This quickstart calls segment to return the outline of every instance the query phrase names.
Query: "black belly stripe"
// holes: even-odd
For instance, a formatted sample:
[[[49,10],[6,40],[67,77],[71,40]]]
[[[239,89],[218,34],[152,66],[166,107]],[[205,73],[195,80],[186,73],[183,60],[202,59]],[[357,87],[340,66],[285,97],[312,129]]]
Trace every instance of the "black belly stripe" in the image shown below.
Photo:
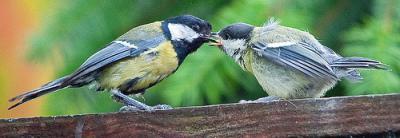
[[[130,94],[132,90],[132,89],[138,82],[141,78],[137,77],[136,78],[125,81],[124,83],[120,85],[118,89],[124,94]]]

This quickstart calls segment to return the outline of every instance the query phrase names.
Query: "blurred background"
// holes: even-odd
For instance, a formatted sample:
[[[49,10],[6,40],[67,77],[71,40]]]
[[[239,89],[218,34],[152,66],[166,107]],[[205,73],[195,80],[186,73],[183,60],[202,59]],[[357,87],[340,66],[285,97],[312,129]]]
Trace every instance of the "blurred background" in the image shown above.
[[[0,6],[0,118],[41,116],[107,112],[116,112],[121,105],[112,101],[108,92],[92,92],[86,88],[65,89],[53,94],[41,97],[25,104],[11,111],[7,111],[7,107],[11,105],[7,100],[16,95],[35,88],[51,80],[72,72],[92,54],[131,28],[140,25],[182,14],[191,14],[210,21],[213,25],[214,31],[235,22],[244,22],[259,26],[264,24],[270,17],[275,17],[283,25],[292,27],[311,32],[323,44],[333,49],[344,56],[361,56],[379,60],[389,65],[392,71],[361,71],[365,81],[358,83],[351,83],[345,80],[341,81],[335,88],[329,91],[327,96],[337,96],[394,93],[400,91],[400,0],[372,0],[354,1],[342,0],[308,1],[286,0],[205,0],[201,1],[189,0],[184,1],[174,0],[121,0],[117,1],[97,0],[76,1],[28,0],[3,0]],[[149,90],[143,97],[138,97],[139,100],[151,105],[163,103],[178,107],[216,104],[237,102],[242,99],[255,99],[266,95],[253,76],[243,71],[230,59],[214,47],[204,46],[195,53],[188,57],[176,73]]]

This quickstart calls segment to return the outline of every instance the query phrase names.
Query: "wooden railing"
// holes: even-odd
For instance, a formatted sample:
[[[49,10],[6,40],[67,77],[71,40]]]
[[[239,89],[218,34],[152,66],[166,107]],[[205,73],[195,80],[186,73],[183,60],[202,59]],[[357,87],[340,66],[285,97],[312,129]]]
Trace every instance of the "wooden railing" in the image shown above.
[[[0,120],[0,137],[19,137],[23,136],[28,137],[32,136],[37,137],[91,137],[96,136],[109,137],[111,136],[118,137],[189,137],[193,136],[200,137],[238,137],[247,136],[251,137],[255,136],[276,137],[301,136],[395,136],[400,134],[400,94],[390,94],[388,95],[374,95],[350,97],[339,97],[315,99],[309,99],[286,101],[278,101],[267,103],[229,104],[197,107],[181,108],[170,110],[150,112],[112,113],[104,114],[96,114],[50,117],[20,118],[22,119],[4,119]]]

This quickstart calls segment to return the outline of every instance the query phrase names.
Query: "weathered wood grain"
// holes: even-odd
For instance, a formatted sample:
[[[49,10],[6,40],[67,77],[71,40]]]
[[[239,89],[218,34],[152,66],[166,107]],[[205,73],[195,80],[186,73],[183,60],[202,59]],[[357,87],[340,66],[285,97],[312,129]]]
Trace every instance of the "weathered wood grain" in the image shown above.
[[[52,117],[45,117],[14,119],[6,119],[0,120],[0,137],[7,137],[34,136],[41,137],[86,137],[101,136],[105,137],[109,136],[120,137],[187,137],[191,136],[202,137],[252,137],[256,136],[269,137],[308,136],[362,136],[366,135],[373,136],[394,136],[400,134],[400,94],[393,94],[391,95],[384,95],[349,97],[342,97],[269,102],[271,103],[232,104],[198,107],[182,108],[164,111],[98,114]]]

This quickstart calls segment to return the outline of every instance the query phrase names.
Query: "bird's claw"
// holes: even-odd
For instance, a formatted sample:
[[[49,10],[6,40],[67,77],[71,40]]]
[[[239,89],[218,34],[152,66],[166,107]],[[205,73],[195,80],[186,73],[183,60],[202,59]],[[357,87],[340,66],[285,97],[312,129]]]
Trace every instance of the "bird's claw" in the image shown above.
[[[268,97],[263,97],[256,100],[240,100],[239,103],[267,103],[269,102],[282,100],[282,98],[275,96],[266,96]]]
[[[155,110],[168,110],[173,109],[172,106],[165,104],[161,104],[151,107]]]
[[[152,112],[156,110],[168,110],[173,109],[170,105],[162,104],[154,106],[144,109],[140,109],[134,106],[127,105],[120,108],[119,111],[122,112],[129,112],[144,111]]]

